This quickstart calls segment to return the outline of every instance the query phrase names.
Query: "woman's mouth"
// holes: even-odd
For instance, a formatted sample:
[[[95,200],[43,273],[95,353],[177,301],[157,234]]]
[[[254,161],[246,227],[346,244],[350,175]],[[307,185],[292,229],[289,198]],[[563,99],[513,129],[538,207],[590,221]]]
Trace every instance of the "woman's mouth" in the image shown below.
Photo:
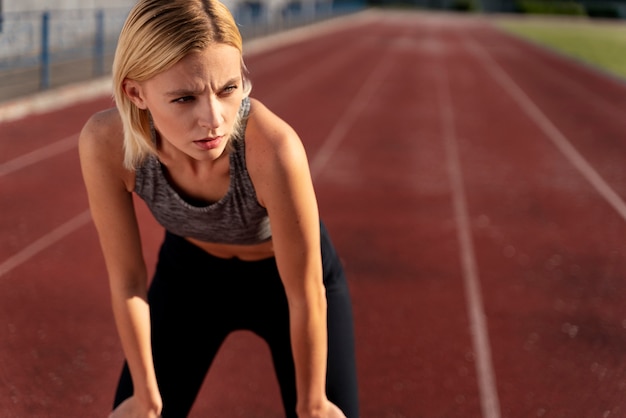
[[[214,137],[209,137],[202,139],[193,141],[194,144],[198,147],[203,150],[209,150],[214,149],[220,146],[224,138],[224,136],[218,136]]]

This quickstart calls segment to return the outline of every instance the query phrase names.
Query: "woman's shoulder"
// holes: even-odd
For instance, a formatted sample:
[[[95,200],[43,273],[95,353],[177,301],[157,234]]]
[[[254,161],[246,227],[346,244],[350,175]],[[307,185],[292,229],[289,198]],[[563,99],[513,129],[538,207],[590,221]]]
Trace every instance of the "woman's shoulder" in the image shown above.
[[[259,101],[252,98],[250,112],[245,136],[246,148],[246,165],[258,193],[263,184],[282,184],[287,178],[302,178],[302,175],[308,175],[308,162],[304,146],[300,138],[293,128]],[[262,196],[258,197],[263,200]]]
[[[263,154],[263,159],[273,159],[270,157],[279,157],[284,153],[295,147],[297,149],[301,147],[301,141],[298,135],[290,125],[269,109],[260,101],[256,99],[250,99],[250,111],[248,119],[245,137],[246,137],[246,148],[250,150],[253,155]]]
[[[121,143],[123,140],[123,125],[117,108],[110,108],[98,112],[92,115],[85,124],[81,132],[80,138],[81,144],[86,145],[90,144],[94,146],[105,144],[109,144],[114,141]]]
[[[118,173],[112,177],[119,177],[123,178],[125,183],[130,184],[132,183],[131,173],[123,167],[124,149],[124,132],[123,125],[117,108],[111,108],[93,114],[87,121],[84,126],[79,137],[79,152],[81,161],[84,167],[90,167],[96,170],[105,170],[111,174]]]
[[[310,216],[316,206],[306,152],[303,144],[299,136],[291,126],[257,100],[252,100],[250,117],[246,134],[246,163],[259,203],[267,209],[270,217],[278,215],[278,224],[282,223],[283,232],[293,227],[292,217]]]
[[[90,156],[102,161],[115,162],[123,161],[123,151],[124,131],[122,122],[117,108],[110,108],[94,114],[87,120],[81,132],[79,139],[79,146],[82,158],[90,158]]]

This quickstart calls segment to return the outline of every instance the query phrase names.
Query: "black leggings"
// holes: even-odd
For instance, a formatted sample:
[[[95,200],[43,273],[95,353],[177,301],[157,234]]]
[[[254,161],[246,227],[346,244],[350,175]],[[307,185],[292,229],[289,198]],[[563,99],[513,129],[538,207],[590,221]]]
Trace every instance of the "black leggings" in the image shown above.
[[[238,330],[249,330],[264,339],[269,345],[287,418],[296,417],[295,371],[290,341],[289,318],[287,300],[274,258],[251,262],[214,257],[180,237],[167,233],[160,251],[156,272],[151,284],[148,297],[150,306],[152,331],[152,346],[156,375],[163,402],[163,418],[182,418],[188,415],[210,366],[220,346],[231,332]],[[324,281],[326,288],[328,312],[328,347],[327,396],[350,418],[359,416],[351,302],[342,266],[323,225],[321,234]],[[134,393],[128,367],[125,363],[117,390],[114,407]]]

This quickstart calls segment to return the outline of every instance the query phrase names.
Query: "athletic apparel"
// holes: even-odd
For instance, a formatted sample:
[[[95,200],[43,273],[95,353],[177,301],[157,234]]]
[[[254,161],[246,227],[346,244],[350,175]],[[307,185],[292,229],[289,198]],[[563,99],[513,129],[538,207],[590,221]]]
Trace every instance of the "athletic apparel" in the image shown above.
[[[232,150],[229,155],[230,171],[230,184],[226,195],[219,201],[206,205],[195,205],[181,196],[169,182],[165,174],[165,169],[156,156],[149,156],[136,171],[135,191],[146,203],[156,220],[167,230],[179,236],[189,237],[208,242],[245,245],[262,243],[271,239],[271,230],[267,211],[258,202],[255,190],[246,167],[245,156],[245,141],[242,136],[231,138]],[[242,102],[240,111],[243,125],[241,131],[245,132],[245,125],[250,107],[250,100],[246,97]]]
[[[136,171],[135,192],[146,202],[156,219],[166,230],[155,274],[150,286],[148,301],[150,306],[152,349],[159,389],[164,403],[163,418],[182,418],[188,415],[206,374],[221,344],[230,333],[237,330],[250,330],[269,344],[287,418],[295,418],[297,397],[294,360],[291,347],[288,302],[274,257],[258,261],[243,261],[237,258],[225,259],[213,256],[184,238],[192,237],[203,241],[232,244],[255,244],[272,239],[267,211],[259,205],[245,162],[245,141],[242,135],[232,140],[233,150],[229,153],[230,183],[228,193],[219,201],[203,207],[184,200],[167,179],[164,169],[156,157],[149,157]],[[328,343],[327,396],[350,418],[358,417],[358,401],[351,302],[343,269],[324,227],[320,223],[323,276],[327,299]],[[133,394],[132,380],[126,364],[116,392],[115,407]],[[245,132],[245,121],[249,113],[250,101],[245,98],[240,110],[244,125],[241,132]]]
[[[273,257],[258,261],[246,261],[214,257],[186,240],[168,232],[161,248],[157,268],[149,292],[152,342],[155,370],[163,402],[163,418],[182,418],[187,416],[200,389],[206,374],[221,344],[232,331],[249,330],[266,341],[270,349],[287,418],[296,418],[296,397],[295,370],[290,340],[288,301]],[[350,418],[358,418],[359,411],[350,296],[342,267],[325,229],[321,224],[321,250],[323,266],[323,278],[327,294],[328,349],[327,396]],[[133,388],[130,374],[125,364],[116,395],[115,407],[133,394]],[[234,404],[232,412],[224,411],[223,416],[234,416]],[[245,388],[241,388],[241,398],[246,399]]]

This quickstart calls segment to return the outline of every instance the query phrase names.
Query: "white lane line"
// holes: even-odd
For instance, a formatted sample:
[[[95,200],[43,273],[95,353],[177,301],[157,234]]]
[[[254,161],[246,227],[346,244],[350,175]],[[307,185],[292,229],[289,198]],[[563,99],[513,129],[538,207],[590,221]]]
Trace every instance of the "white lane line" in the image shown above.
[[[311,83],[322,79],[327,75],[340,73],[339,69],[354,65],[359,52],[369,46],[367,41],[362,41],[361,43],[353,46],[347,51],[339,49],[333,52],[328,52],[323,60],[318,60],[314,62],[303,72],[293,77],[284,79],[272,89],[271,93],[266,96],[263,101],[269,107],[273,107],[281,101],[292,101],[293,97],[297,95],[297,91],[305,88]],[[283,59],[289,59],[286,55]]]
[[[439,104],[443,137],[446,153],[446,162],[451,186],[454,214],[457,227],[457,234],[462,268],[464,287],[475,359],[475,364],[479,388],[482,416],[486,418],[500,418],[500,407],[496,384],[496,380],[492,361],[487,322],[482,299],[480,282],[473,243],[468,213],[464,183],[457,143],[457,136],[454,124],[455,117],[447,73],[443,64],[439,73]]]
[[[91,218],[89,210],[86,210],[32,243],[16,254],[3,261],[0,265],[0,278],[15,268],[31,259],[40,252],[59,241],[71,233],[90,222]]]
[[[0,164],[0,177],[19,170],[67,151],[77,146],[78,138],[78,134],[74,134],[66,138],[50,144],[44,147],[20,156],[14,159]]]
[[[540,60],[535,60],[535,71],[544,73],[546,77],[550,77],[550,82],[555,85],[559,85],[571,92],[581,96],[580,100],[583,100],[598,113],[611,118],[615,123],[626,124],[626,119],[623,117],[624,113],[624,108],[607,99],[605,95],[599,93],[595,90],[589,88],[588,84],[582,83],[569,75],[552,67],[544,61]],[[557,50],[523,38],[517,35],[503,32],[503,36],[511,39],[510,46],[515,54],[519,56],[525,53],[520,46],[514,42],[526,43],[531,42],[533,46],[543,52],[558,56],[562,61],[569,62],[575,62],[577,66],[582,66],[591,74],[590,77],[607,79],[616,85],[615,88],[623,90],[624,85],[622,80],[618,79],[613,75],[589,64],[577,58],[563,53]]]
[[[576,149],[566,137],[551,121],[519,86],[489,54],[486,50],[471,39],[466,39],[466,46],[483,65],[498,83],[518,104],[521,108],[536,124],[569,161],[594,188],[618,213],[626,221],[626,203],[609,185]]]
[[[385,56],[381,57],[378,64],[370,74],[348,106],[339,118],[337,122],[312,160],[310,169],[312,178],[315,179],[319,175],[326,164],[345,137],[348,131],[365,108],[370,102],[371,97],[382,81],[385,75],[390,68],[393,60],[389,58],[390,51]]]
[[[112,93],[111,86],[111,81],[109,76],[105,76],[94,80],[76,83],[38,93],[21,98],[11,100],[5,103],[0,103],[0,123],[12,121],[72,105],[101,97],[103,98]]]

